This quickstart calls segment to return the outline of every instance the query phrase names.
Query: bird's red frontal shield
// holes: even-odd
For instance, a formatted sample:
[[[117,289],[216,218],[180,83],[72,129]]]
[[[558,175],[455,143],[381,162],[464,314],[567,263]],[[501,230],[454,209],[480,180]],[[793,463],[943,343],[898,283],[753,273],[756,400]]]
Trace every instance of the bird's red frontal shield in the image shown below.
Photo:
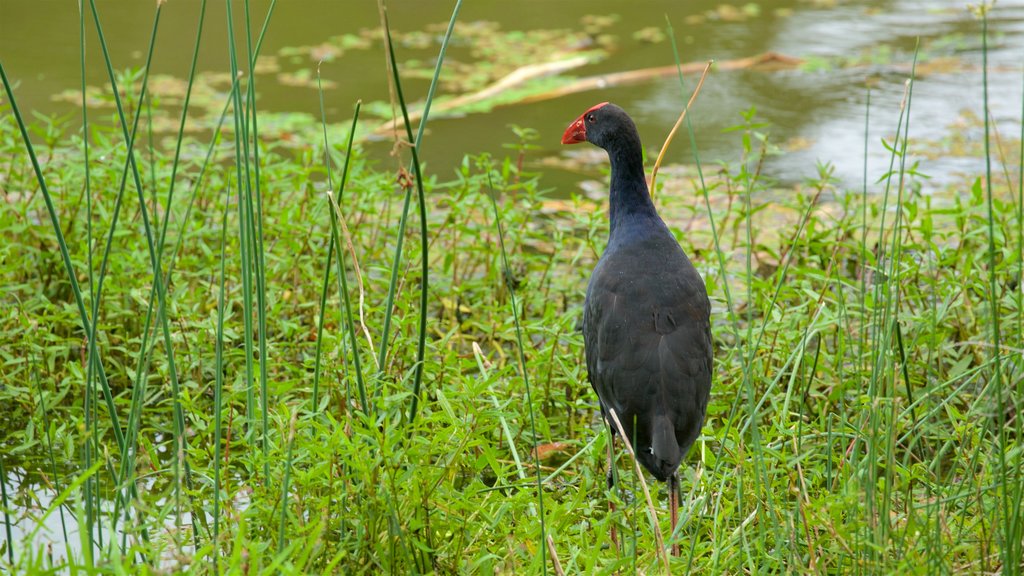
[[[582,114],[568,126],[561,140],[562,144],[572,144],[586,141],[586,134],[585,119],[588,114],[608,104],[608,102],[603,102],[590,108]]]

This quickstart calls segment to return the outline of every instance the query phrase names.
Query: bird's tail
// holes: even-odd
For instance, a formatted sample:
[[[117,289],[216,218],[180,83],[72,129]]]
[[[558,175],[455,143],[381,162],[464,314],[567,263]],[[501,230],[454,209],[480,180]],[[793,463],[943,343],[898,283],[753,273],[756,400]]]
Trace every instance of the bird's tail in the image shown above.
[[[673,425],[667,415],[656,415],[653,421],[652,440],[652,450],[657,461],[662,464],[664,469],[674,471],[679,465],[682,456]]]

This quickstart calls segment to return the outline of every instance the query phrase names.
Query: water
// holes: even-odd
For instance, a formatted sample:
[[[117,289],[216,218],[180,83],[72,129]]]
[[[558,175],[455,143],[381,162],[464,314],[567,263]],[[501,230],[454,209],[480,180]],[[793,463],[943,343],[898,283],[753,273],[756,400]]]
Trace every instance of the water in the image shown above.
[[[8,493],[12,498],[15,512],[12,516],[11,532],[17,557],[31,549],[20,545],[30,539],[33,543],[32,553],[43,553],[49,564],[58,566],[67,561],[69,553],[74,561],[81,561],[89,535],[82,532],[86,516],[74,494],[59,507],[54,506],[57,496],[48,483],[41,482],[34,474],[16,470],[11,472],[5,480]],[[173,500],[165,495],[169,487],[158,485],[153,476],[143,476],[136,480],[137,489],[147,501],[146,511],[151,522],[157,515],[164,531],[150,536],[161,543],[152,549],[161,551],[161,566],[180,566],[180,562],[193,556],[192,533],[193,515],[186,509],[178,519],[173,513]],[[97,523],[92,537],[108,546],[112,544],[111,537],[118,546],[125,544],[123,521],[119,521],[116,533],[110,531],[110,524],[115,508],[113,495],[108,489],[99,502],[102,512],[97,514]],[[224,508],[242,512],[250,505],[249,490],[242,488],[233,501],[221,503]],[[139,535],[133,533],[127,544],[135,542]],[[242,485],[241,478],[231,478],[232,482]],[[139,507],[132,510],[133,516],[140,513]],[[208,517],[206,521],[212,525],[213,517]]]
[[[637,30],[673,23],[683,61],[729,60],[771,51],[807,59],[845,57],[863,60],[881,52],[878,62],[822,71],[716,71],[710,76],[692,114],[702,161],[735,160],[739,153],[738,137],[721,131],[742,121],[739,113],[754,106],[759,120],[770,123],[771,141],[791,151],[766,163],[764,171],[789,184],[815,175],[817,162],[830,162],[845,185],[859,190],[863,177],[867,83],[873,84],[869,150],[869,180],[874,180],[888,168],[888,155],[878,140],[893,137],[916,40],[920,38],[925,55],[946,57],[950,65],[923,70],[914,92],[910,135],[926,147],[962,129],[968,139],[981,139],[981,126],[964,124],[962,116],[982,118],[980,24],[961,3],[944,0],[769,0],[732,9],[708,0],[682,3],[665,0],[646,2],[643,10],[625,10],[620,2],[605,0],[526,1],[513,11],[503,3],[465,2],[459,22],[497,21],[503,30],[578,29],[585,15],[618,15],[606,32],[618,37],[618,45],[606,60],[572,72],[580,76],[673,64],[669,42],[651,43],[633,38]],[[537,129],[540,147],[526,158],[536,170],[540,160],[566,153],[558,140],[565,126],[591,104],[610,99],[634,115],[649,150],[656,152],[687,98],[674,77],[636,85],[579,93],[552,100],[498,108],[489,113],[435,119],[421,154],[431,172],[448,175],[466,153],[508,153],[502,146],[514,140],[509,124]],[[53,94],[78,86],[78,18],[75,3],[53,0],[0,0],[0,55],[11,77],[21,82],[17,95],[22,108],[47,113],[73,113],[72,104],[52,101]],[[990,18],[991,109],[1003,138],[1019,138],[1021,111],[1021,56],[1024,52],[1024,0],[1000,0]],[[277,3],[263,54],[276,54],[283,47],[320,43],[334,35],[378,26],[375,2],[310,1]],[[326,94],[329,120],[345,120],[357,98],[366,102],[388,98],[382,53],[356,50],[323,67],[324,79],[338,84]],[[99,6],[115,67],[142,66],[152,25],[154,2],[105,0]],[[200,4],[198,0],[176,0],[164,7],[153,70],[185,77]],[[261,81],[260,109],[320,115],[316,90]],[[398,31],[420,30],[426,24],[447,22],[453,2],[390,1],[391,26]],[[984,164],[967,154],[941,150],[922,158],[921,171],[931,176],[925,190],[940,188],[962,173],[978,173]],[[209,3],[201,70],[227,71],[227,30],[223,3]],[[545,183],[569,191],[593,175],[545,169]],[[106,79],[94,33],[90,29],[88,82],[100,86]],[[670,152],[668,162],[693,163],[687,136],[681,135]],[[409,80],[407,90],[412,99],[423,97],[428,82]],[[268,2],[252,1],[253,23],[262,23]],[[420,53],[400,47],[399,57],[428,58],[437,48]],[[373,152],[386,159],[387,146],[377,146]],[[451,58],[465,57],[455,42]],[[687,92],[697,79],[690,76]],[[236,17],[243,3],[235,2]]]

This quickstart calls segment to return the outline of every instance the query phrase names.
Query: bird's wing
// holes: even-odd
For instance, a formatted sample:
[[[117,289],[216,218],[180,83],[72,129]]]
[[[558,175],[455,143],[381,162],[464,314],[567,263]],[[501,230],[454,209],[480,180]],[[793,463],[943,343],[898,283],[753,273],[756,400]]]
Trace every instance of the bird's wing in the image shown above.
[[[637,281],[636,262],[623,266],[612,261],[603,263],[596,268],[588,291],[584,314],[584,326],[587,366],[591,382],[605,409],[614,408],[620,417],[628,420],[650,413],[652,407],[663,410],[676,425],[676,435],[684,452],[697,435],[705,413],[710,389],[712,348],[708,322],[709,306],[703,282],[689,264],[645,270],[644,281]]]

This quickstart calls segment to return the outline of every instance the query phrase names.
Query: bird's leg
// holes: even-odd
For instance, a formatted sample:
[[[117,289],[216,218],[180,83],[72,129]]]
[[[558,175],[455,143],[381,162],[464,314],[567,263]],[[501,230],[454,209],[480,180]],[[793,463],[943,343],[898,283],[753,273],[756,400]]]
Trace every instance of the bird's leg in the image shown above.
[[[679,484],[678,473],[677,471],[670,476],[669,484],[670,492],[670,511],[671,533],[674,538],[678,518]],[[678,543],[673,542],[671,551],[672,555],[678,557],[680,554],[680,549]]]
[[[609,438],[607,446],[608,447],[607,456],[607,486],[609,490],[612,490],[616,484],[616,478],[614,462],[614,439],[615,437],[613,433],[609,432]]]
[[[615,506],[611,492],[615,485],[614,455],[613,451],[614,437],[609,428],[609,433],[607,459],[607,485],[609,492],[609,499],[608,501],[610,521],[610,538],[615,549],[619,550],[616,525],[613,517],[615,510]]]

